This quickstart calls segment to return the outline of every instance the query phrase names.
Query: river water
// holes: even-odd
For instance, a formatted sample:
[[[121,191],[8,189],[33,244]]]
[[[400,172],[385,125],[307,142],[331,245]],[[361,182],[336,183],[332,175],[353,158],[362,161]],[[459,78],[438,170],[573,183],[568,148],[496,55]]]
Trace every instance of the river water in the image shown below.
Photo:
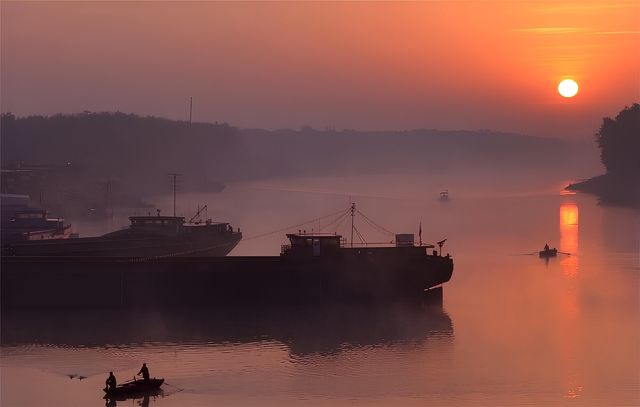
[[[208,217],[240,226],[246,239],[230,255],[278,255],[285,232],[267,233],[347,208],[352,200],[366,216],[392,232],[421,234],[425,243],[447,238],[443,251],[453,255],[455,266],[452,280],[444,285],[442,302],[365,305],[326,304],[321,306],[254,308],[180,309],[162,312],[72,309],[3,312],[0,387],[1,406],[208,406],[287,405],[356,406],[551,405],[565,406],[640,405],[640,211],[600,206],[592,196],[561,193],[565,179],[517,181],[505,175],[432,176],[428,179],[411,174],[383,176],[265,180],[228,186],[221,194],[180,195],[178,211],[188,216],[200,204],[208,204]],[[102,387],[110,369],[121,382],[133,377],[144,361],[150,367],[151,375],[166,378],[163,394],[144,398],[112,401],[102,399]],[[73,223],[82,234],[101,233],[126,224],[125,215],[106,223],[94,224]],[[390,236],[356,216],[356,228],[371,242],[387,242]],[[330,217],[290,229],[333,231]],[[546,243],[565,253],[546,261],[533,254]],[[171,197],[155,197],[155,201],[169,213]],[[340,225],[339,232],[350,238],[350,218]],[[438,201],[438,193],[448,187],[450,201]]]

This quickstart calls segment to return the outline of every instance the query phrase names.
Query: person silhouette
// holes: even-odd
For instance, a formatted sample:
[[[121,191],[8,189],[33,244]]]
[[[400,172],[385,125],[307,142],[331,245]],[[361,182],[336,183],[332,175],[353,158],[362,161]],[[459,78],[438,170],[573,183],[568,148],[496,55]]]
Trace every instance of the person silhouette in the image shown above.
[[[144,362],[140,370],[137,374],[138,375],[142,375],[145,382],[149,382],[150,380],[150,376],[149,371],[145,363]]]
[[[544,249],[545,251],[549,251],[549,249],[550,249],[548,244],[545,244]]]
[[[117,384],[117,382],[113,372],[110,372],[109,376],[106,381],[105,383],[107,387],[107,390],[113,390],[116,388]]]

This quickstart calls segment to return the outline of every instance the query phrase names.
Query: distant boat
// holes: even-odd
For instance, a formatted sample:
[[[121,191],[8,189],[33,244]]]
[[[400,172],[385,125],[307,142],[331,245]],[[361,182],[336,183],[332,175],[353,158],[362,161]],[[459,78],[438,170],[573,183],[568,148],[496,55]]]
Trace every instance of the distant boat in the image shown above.
[[[64,218],[49,218],[47,210],[41,209],[33,209],[29,208],[20,210],[14,212],[11,218],[2,222],[2,232],[1,234],[3,243],[10,242],[16,242],[37,241],[57,239],[67,239],[72,236],[71,224],[65,223]]]
[[[449,195],[448,190],[443,190],[445,191],[440,192],[439,196],[439,200],[442,201],[448,201],[449,199]]]
[[[111,398],[116,397],[132,397],[148,395],[157,391],[164,382],[163,378],[158,379],[154,378],[148,381],[142,380],[135,380],[124,383],[112,389],[106,388],[103,389],[107,397]]]
[[[540,258],[545,258],[556,257],[558,252],[556,248],[550,249],[545,248],[547,249],[538,252]]]

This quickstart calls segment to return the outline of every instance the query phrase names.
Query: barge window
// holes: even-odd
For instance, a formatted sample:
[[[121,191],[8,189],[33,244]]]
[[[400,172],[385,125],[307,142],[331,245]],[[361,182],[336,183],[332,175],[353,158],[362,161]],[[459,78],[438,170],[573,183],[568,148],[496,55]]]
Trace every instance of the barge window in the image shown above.
[[[337,239],[324,239],[323,244],[325,246],[335,246],[335,247],[339,246],[339,240]]]
[[[24,213],[22,214],[18,214],[17,213],[16,218],[23,219],[42,219],[44,216],[44,214],[40,213]]]

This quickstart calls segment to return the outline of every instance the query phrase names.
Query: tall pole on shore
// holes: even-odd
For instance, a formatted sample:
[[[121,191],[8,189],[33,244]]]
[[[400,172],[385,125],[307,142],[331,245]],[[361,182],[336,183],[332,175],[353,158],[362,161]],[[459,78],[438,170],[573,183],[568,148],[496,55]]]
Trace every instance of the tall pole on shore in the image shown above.
[[[172,176],[173,178],[173,215],[175,218],[176,214],[176,195],[177,181],[177,177],[181,175],[183,175],[179,173],[169,173],[168,175]]]
[[[354,220],[356,207],[354,202],[353,204],[352,202],[351,207],[351,247],[353,247],[353,241],[354,225]]]
[[[189,124],[191,128],[192,122],[192,105],[193,99],[194,98],[190,97],[190,103],[189,120]]]

